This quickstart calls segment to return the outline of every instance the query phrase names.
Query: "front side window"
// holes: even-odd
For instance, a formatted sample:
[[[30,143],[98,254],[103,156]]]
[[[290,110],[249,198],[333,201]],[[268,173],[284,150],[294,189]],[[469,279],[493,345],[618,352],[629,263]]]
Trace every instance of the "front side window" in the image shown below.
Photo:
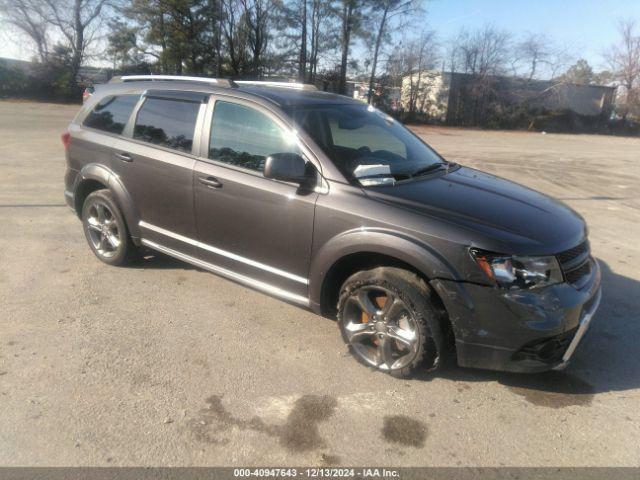
[[[128,120],[139,98],[139,95],[122,95],[118,96],[108,96],[101,100],[97,104],[85,119],[83,123],[84,126],[120,135],[123,131]]]
[[[146,99],[138,113],[134,130],[134,138],[157,145],[186,152],[191,154],[194,132],[200,103],[178,100],[151,97]]]
[[[288,135],[282,128],[266,115],[252,108],[230,102],[216,101],[211,129],[209,152],[209,158],[256,171],[263,171],[265,159],[270,155],[277,153],[300,153],[292,135]]]
[[[298,126],[310,136],[343,173],[348,179],[360,179],[370,177],[387,177],[399,180],[410,178],[432,170],[443,163],[443,159],[424,143],[393,118],[367,105],[343,104],[334,105],[310,105],[289,107],[288,112],[293,118]]]

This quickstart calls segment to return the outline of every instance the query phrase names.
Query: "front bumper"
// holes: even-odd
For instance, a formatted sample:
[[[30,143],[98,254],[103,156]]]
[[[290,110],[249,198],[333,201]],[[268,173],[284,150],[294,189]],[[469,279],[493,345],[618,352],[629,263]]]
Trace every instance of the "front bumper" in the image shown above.
[[[580,342],[587,332],[590,326],[592,320],[600,304],[602,293],[601,287],[599,287],[596,294],[590,306],[584,310],[579,326],[571,342],[562,357],[562,361],[552,368],[560,370],[566,367]]]
[[[488,286],[443,280],[436,280],[431,282],[445,304],[455,334],[458,365],[468,367],[517,372],[536,372],[564,368],[570,360],[590,326],[601,299],[600,270],[595,259],[590,259],[592,266],[590,277],[580,289],[566,283],[535,290],[521,291],[507,291]]]

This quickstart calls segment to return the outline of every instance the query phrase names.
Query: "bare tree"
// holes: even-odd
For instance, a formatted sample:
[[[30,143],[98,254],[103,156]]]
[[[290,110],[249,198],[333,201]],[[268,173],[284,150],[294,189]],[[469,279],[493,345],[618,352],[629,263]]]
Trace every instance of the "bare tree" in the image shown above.
[[[16,28],[21,32],[27,35],[30,40],[34,43],[38,56],[38,60],[43,63],[47,61],[49,52],[48,23],[42,10],[42,2],[38,0],[0,0],[0,10],[2,10],[4,21]]]
[[[456,58],[451,62],[456,64],[456,69],[466,75],[452,75],[452,82],[456,79],[457,85],[456,94],[452,96],[451,107],[448,112],[448,117],[456,118],[463,123],[475,125],[484,124],[489,114],[493,99],[496,94],[498,76],[505,74],[512,50],[511,45],[511,35],[506,31],[500,30],[490,25],[485,26],[472,32],[461,30],[457,37],[455,46],[452,51]]]
[[[548,72],[547,76],[552,79],[556,78],[560,71],[567,69],[576,59],[574,49],[568,46],[563,46],[555,45],[548,56],[548,59],[546,63],[546,67]]]
[[[269,15],[270,10],[273,6],[272,0],[240,0],[243,10],[243,16],[247,29],[247,36],[251,57],[251,73],[255,75],[260,75],[262,56],[266,53],[269,37]]]
[[[312,0],[311,26],[311,32],[310,45],[311,49],[309,59],[308,81],[312,83],[315,79],[317,68],[318,55],[320,42],[320,34],[321,22],[323,17],[322,4],[321,0]]]
[[[308,74],[308,82],[314,82],[316,77],[320,58],[323,53],[329,50],[333,50],[337,45],[335,31],[333,30],[335,18],[338,16],[332,0],[312,0],[311,7],[310,36],[310,50],[308,60],[309,65]]]
[[[224,0],[216,0],[217,4],[216,33],[216,62],[217,76],[222,77],[223,60],[222,55],[222,44],[223,30],[224,8]]]
[[[373,98],[373,89],[378,61],[378,58],[383,37],[385,36],[387,28],[390,23],[395,18],[407,15],[413,12],[417,6],[417,0],[377,0],[373,5],[372,10],[379,13],[379,20],[378,27],[376,32],[370,78],[368,92],[368,100],[371,105]]]
[[[559,72],[566,69],[574,60],[574,56],[568,47],[562,47],[557,45],[552,38],[547,35],[539,33],[527,33],[519,42],[515,43],[510,60],[513,74],[524,78],[529,81],[539,77],[556,78]]]
[[[429,94],[429,88],[425,88],[423,84],[426,79],[425,74],[428,74],[426,70],[433,68],[437,57],[436,53],[435,32],[431,31],[423,31],[419,38],[409,42],[400,50],[402,83],[403,94],[408,99],[407,104],[407,109],[410,114],[413,114],[420,110],[424,110]]]
[[[300,80],[304,80],[306,76],[307,58],[307,25],[308,21],[307,14],[307,0],[301,0],[302,3],[300,11],[301,32],[300,47],[299,61],[298,74]]]
[[[43,0],[44,7],[42,11],[44,20],[53,25],[64,38],[71,52],[71,60],[70,71],[72,84],[75,84],[77,75],[83,60],[87,45],[94,39],[90,28],[98,23],[104,8],[113,4],[110,0],[74,0],[70,9],[68,3],[61,0]]]
[[[636,31],[637,26],[635,21],[629,20],[620,23],[619,28],[619,33],[621,38],[620,44],[612,46],[606,56],[615,77],[624,89],[624,93],[623,108],[621,109],[623,118],[626,119],[628,115],[637,109],[640,110],[640,32]]]
[[[353,32],[360,17],[359,12],[361,5],[360,0],[342,0],[341,25],[341,40],[340,44],[341,50],[341,58],[338,91],[343,94],[346,93],[346,75],[348,63],[348,58]]]
[[[549,37],[534,33],[528,33],[525,38],[516,44],[512,61],[514,73],[517,74],[521,65],[524,69],[523,76],[530,81],[539,74],[541,65],[547,63],[550,55],[551,46]]]
[[[488,75],[496,75],[504,73],[510,52],[511,34],[506,31],[497,29],[491,25],[487,25],[472,33],[462,31],[459,36],[458,52],[461,57],[461,62],[464,72],[481,77],[485,77]]]
[[[223,0],[224,16],[222,26],[223,34],[225,38],[226,47],[231,73],[235,76],[243,74],[247,63],[246,55],[248,38],[245,26],[242,17],[241,5],[235,0]]]
[[[460,30],[456,35],[449,38],[447,42],[447,46],[445,50],[445,68],[448,68],[451,73],[458,71],[460,67],[459,60],[461,56],[460,51],[460,45],[463,39],[462,36],[467,34],[464,30]]]
[[[0,0],[0,4],[3,8],[5,18],[14,26],[29,36],[36,46],[39,58],[43,62],[47,62],[49,49],[49,30],[52,37],[61,37],[63,42],[62,46],[70,52],[69,74],[72,90],[76,85],[78,72],[84,58],[87,46],[94,40],[95,29],[100,22],[103,11],[116,0],[73,0],[69,3],[62,0]]]
[[[287,1],[275,2],[276,10],[280,14],[275,16],[274,30],[279,30],[280,41],[276,40],[276,44],[280,42],[280,50],[284,56],[289,58],[288,62],[297,72],[297,76],[300,81],[307,81],[307,76],[311,77],[312,59],[314,47],[320,44],[317,36],[320,19],[318,15],[325,0],[289,0]]]

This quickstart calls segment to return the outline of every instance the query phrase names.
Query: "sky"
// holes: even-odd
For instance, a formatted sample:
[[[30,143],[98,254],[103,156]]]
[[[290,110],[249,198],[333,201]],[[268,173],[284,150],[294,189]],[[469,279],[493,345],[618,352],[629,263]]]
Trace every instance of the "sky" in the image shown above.
[[[584,58],[593,66],[599,68],[606,67],[601,53],[618,39],[617,27],[620,20],[634,18],[640,23],[640,0],[470,0],[431,0],[426,3],[426,14],[424,20],[428,28],[436,31],[441,42],[453,36],[462,28],[472,30],[487,24],[510,31],[516,36],[528,32],[543,33],[562,46],[570,47],[579,58]]]
[[[640,23],[640,0],[427,0],[424,18],[417,19],[417,23],[437,32],[440,43],[444,43],[462,28],[472,30],[487,24],[491,24],[498,28],[511,31],[515,36],[529,32],[541,32],[547,35],[562,47],[569,47],[578,58],[584,58],[597,70],[607,67],[601,55],[618,37],[616,29],[619,21],[623,19],[634,18]],[[34,51],[23,41],[6,31],[0,33],[0,56],[28,60]]]

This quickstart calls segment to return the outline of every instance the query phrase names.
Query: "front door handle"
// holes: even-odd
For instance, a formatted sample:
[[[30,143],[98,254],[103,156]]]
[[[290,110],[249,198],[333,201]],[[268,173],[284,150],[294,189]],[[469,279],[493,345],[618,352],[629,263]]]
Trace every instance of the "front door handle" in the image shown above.
[[[210,177],[200,177],[198,178],[199,182],[211,188],[220,188],[222,187],[222,183],[214,177],[208,176]]]
[[[128,162],[132,162],[133,160],[133,159],[130,154],[129,154],[125,152],[121,152],[115,154],[117,158],[118,158],[123,161]]]

